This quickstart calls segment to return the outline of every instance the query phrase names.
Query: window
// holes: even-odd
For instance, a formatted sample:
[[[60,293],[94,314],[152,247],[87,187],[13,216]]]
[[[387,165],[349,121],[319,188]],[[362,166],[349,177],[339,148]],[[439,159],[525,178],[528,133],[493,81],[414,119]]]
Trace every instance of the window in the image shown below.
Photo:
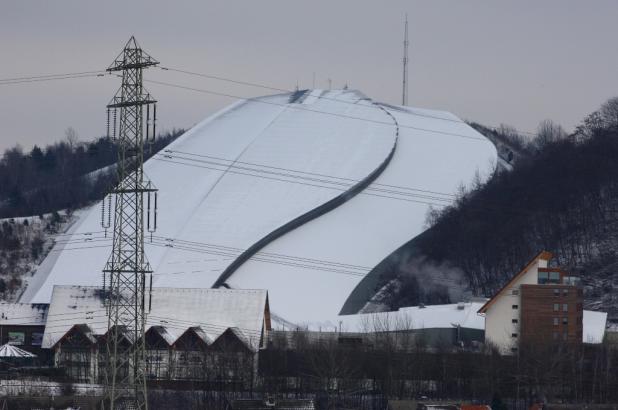
[[[549,281],[553,283],[559,283],[560,281],[560,273],[556,271],[551,271],[553,272],[549,272]]]
[[[516,319],[512,319],[512,323],[515,324],[519,323],[518,322],[518,319],[514,318]]]
[[[563,317],[562,320],[562,324],[564,325],[568,325],[568,317]]]
[[[518,305],[514,304],[513,306],[512,304],[512,308],[513,310],[517,310],[518,309]]]
[[[558,340],[559,336],[559,333],[557,332],[553,332],[553,338],[554,340]]]
[[[513,289],[512,291],[512,295],[519,295],[519,290],[517,289]]]
[[[565,342],[568,338],[568,334],[567,332],[563,332],[563,339]]]
[[[563,289],[563,296],[567,296],[568,294],[568,289]]]
[[[563,312],[568,312],[568,304],[564,303],[566,304],[563,304]]]
[[[553,305],[553,311],[557,312],[557,310],[558,312],[560,308],[560,304],[556,303],[554,304]]]
[[[544,284],[548,282],[549,277],[548,272],[538,272],[538,284]]]
[[[518,337],[517,336],[517,333],[513,333],[510,335],[514,338]]]
[[[559,322],[559,318],[555,317],[553,319],[553,324],[554,326],[558,326]]]
[[[516,347],[512,347],[511,349],[511,353],[512,352],[514,353],[518,351],[518,348]]]
[[[560,294],[560,290],[558,289],[553,289],[554,296],[559,296]]]

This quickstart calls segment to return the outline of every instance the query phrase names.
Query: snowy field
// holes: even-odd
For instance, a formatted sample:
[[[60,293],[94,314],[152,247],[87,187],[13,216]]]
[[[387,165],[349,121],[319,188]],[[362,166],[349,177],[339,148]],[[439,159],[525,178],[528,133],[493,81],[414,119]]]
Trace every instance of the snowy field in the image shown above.
[[[350,293],[367,272],[394,250],[424,230],[425,217],[430,208],[449,204],[460,185],[470,183],[477,172],[486,177],[495,167],[496,151],[491,143],[460,120],[448,113],[375,104],[358,91],[338,90],[329,91],[315,90],[292,102],[292,93],[240,101],[200,123],[146,163],[145,172],[159,190],[159,230],[147,239],[146,252],[154,270],[154,286],[179,287],[210,287],[241,252],[283,225],[342,194],[377,170],[387,159],[396,146],[392,159],[371,185],[345,203],[276,239],[233,272],[226,282],[231,288],[268,289],[272,313],[289,321],[300,324],[336,320],[337,314]],[[42,265],[21,301],[49,303],[54,285],[102,285],[102,269],[111,250],[111,235],[102,233],[100,205],[95,205],[81,215],[67,236],[58,239],[57,248]]]

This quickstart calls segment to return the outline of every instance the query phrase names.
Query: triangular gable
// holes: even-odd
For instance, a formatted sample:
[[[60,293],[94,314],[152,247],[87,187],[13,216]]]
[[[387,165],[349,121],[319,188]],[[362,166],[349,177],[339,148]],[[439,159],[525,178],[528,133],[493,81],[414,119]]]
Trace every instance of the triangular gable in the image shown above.
[[[527,263],[523,269],[509,280],[501,289],[480,308],[477,313],[480,314],[484,314],[488,309],[497,299],[504,292],[515,282],[533,266],[538,260],[544,260],[549,261],[553,257],[552,253],[546,251],[542,251],[534,257],[531,261]]]
[[[250,351],[254,351],[248,338],[244,334],[241,330],[235,327],[230,327],[217,337],[217,339],[213,342],[211,347],[215,349],[230,350],[230,346],[248,350]]]
[[[91,345],[95,345],[97,342],[97,340],[89,326],[85,324],[75,324],[61,337],[58,340],[52,347],[54,350],[58,344],[62,342],[67,341],[74,335],[81,337],[87,344]]]
[[[145,332],[146,347],[169,347],[175,342],[175,338],[165,327],[161,326],[152,326]]]
[[[202,328],[198,326],[199,327],[191,327],[186,330],[173,344],[174,347],[188,348],[189,347],[198,346],[204,349],[208,347],[212,344],[212,338],[210,338]]]
[[[121,325],[117,326],[115,326],[109,329],[105,334],[101,336],[101,342],[104,343],[107,341],[108,336],[116,327],[119,329],[120,339],[122,343],[126,346],[129,346],[133,344],[133,335],[129,332],[127,332],[126,327]]]

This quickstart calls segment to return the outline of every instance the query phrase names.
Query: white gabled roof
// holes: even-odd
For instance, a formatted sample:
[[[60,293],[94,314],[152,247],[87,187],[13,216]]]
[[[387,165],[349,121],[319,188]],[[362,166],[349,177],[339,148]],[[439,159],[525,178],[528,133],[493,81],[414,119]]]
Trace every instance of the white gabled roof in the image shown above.
[[[165,338],[170,342],[176,341],[171,339],[174,335],[178,337],[191,327],[199,327],[212,341],[229,328],[236,327],[242,330],[252,349],[256,350],[259,346],[264,320],[264,315],[267,304],[267,292],[263,290],[197,289],[169,288],[153,288],[151,309],[147,316],[146,330],[153,326],[164,326],[170,337]],[[51,348],[74,324],[87,324],[97,336],[107,332],[107,317],[103,301],[103,295],[99,287],[68,286],[55,286],[53,292],[42,347]]]
[[[0,346],[0,357],[4,358],[8,357],[19,358],[32,358],[37,356],[29,352],[7,343],[7,344]]]
[[[0,325],[13,325],[36,326],[44,326],[46,322],[49,304],[12,303],[0,303]]]
[[[607,321],[607,313],[603,312],[584,310],[583,313],[583,326],[582,341],[583,343],[598,344],[602,343],[604,338]]]

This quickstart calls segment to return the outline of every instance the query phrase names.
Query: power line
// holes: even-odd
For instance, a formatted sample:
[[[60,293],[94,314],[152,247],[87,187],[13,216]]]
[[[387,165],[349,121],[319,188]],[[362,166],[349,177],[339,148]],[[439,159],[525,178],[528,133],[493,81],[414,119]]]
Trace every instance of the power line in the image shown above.
[[[215,166],[226,167],[220,171],[225,171],[231,168],[238,169],[242,171],[253,172],[260,174],[265,174],[279,176],[286,178],[290,178],[293,180],[304,180],[313,183],[317,183],[335,185],[345,187],[344,191],[354,186],[354,183],[335,181],[320,179],[287,173],[276,172],[259,169],[243,167],[234,164],[234,162],[227,164],[220,164],[215,162],[170,155],[162,155],[166,158],[173,159],[196,162],[202,164],[209,164]],[[389,189],[374,187],[370,186],[360,193],[368,195],[366,191],[377,192],[404,196],[422,199],[444,201],[452,202],[454,198],[444,198],[433,196],[428,196],[423,194],[411,192],[402,192]],[[299,173],[303,171],[290,170],[290,172],[295,172]],[[392,199],[398,199],[393,196]],[[325,188],[329,186],[323,185]]]
[[[289,180],[242,172],[231,170],[227,170],[228,173],[250,176],[283,182],[287,182],[302,185],[335,190],[344,192],[347,191],[346,189],[302,182],[293,180]],[[370,196],[379,197],[403,201],[441,207],[448,206],[443,204],[415,200],[404,198],[400,198],[392,196],[361,192],[361,194]],[[154,160],[169,163],[213,170],[224,172],[224,170],[217,168],[194,164],[170,160],[168,159],[153,158]]]
[[[289,93],[294,92],[294,90],[266,85],[262,83],[243,81],[221,76],[196,72],[178,68],[166,67],[157,67],[165,71],[171,71],[204,78],[217,80],[236,84]],[[468,123],[459,119],[456,119],[416,112],[412,111],[412,107],[403,106],[401,107],[392,106],[395,108],[402,109],[407,113],[414,116],[434,119],[468,125]],[[327,96],[328,95],[315,95],[314,98],[319,99],[329,100],[344,104],[356,105],[356,102],[347,101]],[[534,136],[538,134],[534,132],[516,130],[517,133],[526,134]],[[486,125],[487,127],[495,130],[500,126]],[[388,104],[377,102],[375,104],[391,106]]]
[[[208,158],[226,162],[230,162],[249,165],[258,167],[278,170],[315,176],[330,178],[345,181],[349,181],[353,184],[360,182],[360,180],[318,173],[303,171],[281,167],[276,167],[263,164],[241,161],[235,160],[235,161],[219,157],[193,153],[169,149],[165,149],[164,153],[177,153],[190,156],[194,156],[204,158]],[[416,188],[396,185],[377,183],[373,183],[369,186],[377,186],[390,187],[405,190],[415,191],[453,197],[457,196],[454,194],[447,193]],[[159,153],[159,155],[165,155],[160,153]]]
[[[314,270],[364,277],[373,268],[331,261],[307,258],[281,254],[259,252],[251,258],[251,260],[285,266],[298,267]],[[242,253],[245,249],[228,247],[221,247],[217,245],[207,243],[192,241],[188,241],[165,237],[153,236],[153,241],[145,243],[148,246],[153,246],[163,248],[170,248],[204,254],[235,258]],[[87,246],[72,248],[57,249],[57,251],[82,250],[97,248],[109,248],[110,245],[102,245],[100,246]],[[95,239],[99,242],[110,242],[112,239]],[[152,276],[160,276],[169,274],[171,273],[157,273]],[[197,273],[184,271],[181,273]],[[175,272],[172,274],[180,274],[180,272]]]
[[[100,73],[98,74],[87,74],[75,75],[56,77],[42,78],[28,79],[24,80],[6,81],[0,81],[0,85],[11,85],[27,83],[40,82],[60,80],[73,79],[79,78],[100,77],[104,76],[104,74]]]
[[[82,324],[91,325],[98,325],[107,324],[107,319],[103,320],[98,319],[107,318],[108,314],[98,314],[107,310],[104,308],[94,308],[88,311],[66,312],[53,314],[50,319],[45,320],[45,329],[63,329],[79,323],[74,323],[83,317],[87,321]],[[259,334],[259,331],[248,328],[217,323],[185,320],[166,316],[154,315],[148,315],[147,320],[151,326],[158,326],[152,322],[168,321],[163,326],[167,328],[186,330],[190,327],[198,326],[204,328],[205,330],[210,329],[214,331],[224,331],[233,327],[244,331],[251,334]],[[11,317],[10,320],[34,319],[38,319],[38,316],[23,316],[19,317]],[[188,327],[181,326],[184,322]],[[56,323],[52,325],[48,325],[48,323]],[[62,316],[60,319],[56,316]],[[170,324],[169,321],[174,322]]]
[[[356,120],[379,124],[392,126],[394,124],[384,121],[374,120],[363,117],[359,117],[308,108],[299,104],[284,104],[271,101],[267,101],[259,98],[254,98],[246,97],[204,89],[186,86],[167,82],[152,80],[148,80],[144,79],[145,82],[181,89],[236,99],[249,100],[255,102],[303,111]],[[490,143],[492,143],[484,137],[477,137],[458,133],[454,133],[426,128],[416,127],[408,125],[400,125],[399,128],[404,128],[450,136]]]
[[[0,79],[0,82],[15,81],[23,80],[38,79],[44,79],[54,77],[61,77],[81,75],[88,74],[105,74],[105,71],[101,70],[96,70],[92,71],[88,71],[76,72],[67,73],[49,74],[33,76],[18,77],[10,78],[6,78]]]
[[[218,166],[227,168],[224,170],[211,166],[194,164],[193,162],[201,162],[193,159],[181,159],[192,163],[173,161],[174,157],[169,158],[165,158],[165,154],[158,154],[164,156],[164,159],[153,157],[153,160],[171,163],[173,164],[189,166],[213,170],[228,173],[243,175],[272,180],[335,190],[346,190],[339,187],[336,187],[314,183],[307,183],[295,180],[303,177],[292,175],[279,178],[256,174],[250,172],[261,172],[258,170],[253,170],[245,172],[232,170],[233,166],[227,164]],[[428,192],[446,196],[450,195],[452,198],[431,197],[418,194],[368,188],[367,190],[381,191],[388,194],[379,194],[362,191],[360,194],[365,195],[409,202],[422,204],[439,207],[447,207],[451,205],[453,201],[457,200],[458,196],[451,194],[434,191],[426,191]],[[493,205],[480,206],[476,205],[476,208],[487,210],[498,210],[518,214],[532,214],[532,212],[514,208],[506,207],[500,204]],[[422,199],[443,201],[448,203],[440,203],[417,200],[410,199],[392,195],[392,194]],[[400,187],[396,185],[383,185],[403,189],[416,189],[408,187]],[[336,185],[336,182],[328,181],[329,184]],[[292,172],[303,172],[301,171],[289,170]],[[331,178],[339,178],[334,176]]]
[[[100,70],[89,71],[31,76],[8,78],[0,79],[0,85],[6,85],[45,81],[92,77],[102,77],[110,74]],[[245,81],[221,76],[202,73],[171,67],[156,67],[166,71],[171,71],[199,77],[248,86],[270,90],[284,92],[294,92],[294,90],[267,85],[261,83]],[[414,112],[409,107],[403,107],[408,114],[420,117],[430,118],[450,122],[468,124],[461,120]],[[318,99],[322,99],[329,100],[344,104],[356,105],[356,103],[335,98],[324,95],[313,96]],[[226,97],[244,99],[252,99],[228,94],[205,90],[201,91]],[[537,135],[537,133],[528,131],[516,130],[519,134]],[[500,126],[486,125],[487,127],[495,130]],[[179,85],[175,86],[182,88],[190,88]],[[407,126],[401,126],[404,128],[414,128]],[[431,132],[437,132],[434,130],[427,130]],[[147,81],[154,82],[154,80],[144,80]],[[168,84],[163,84],[166,85],[173,86]],[[378,102],[376,104],[383,104]]]

